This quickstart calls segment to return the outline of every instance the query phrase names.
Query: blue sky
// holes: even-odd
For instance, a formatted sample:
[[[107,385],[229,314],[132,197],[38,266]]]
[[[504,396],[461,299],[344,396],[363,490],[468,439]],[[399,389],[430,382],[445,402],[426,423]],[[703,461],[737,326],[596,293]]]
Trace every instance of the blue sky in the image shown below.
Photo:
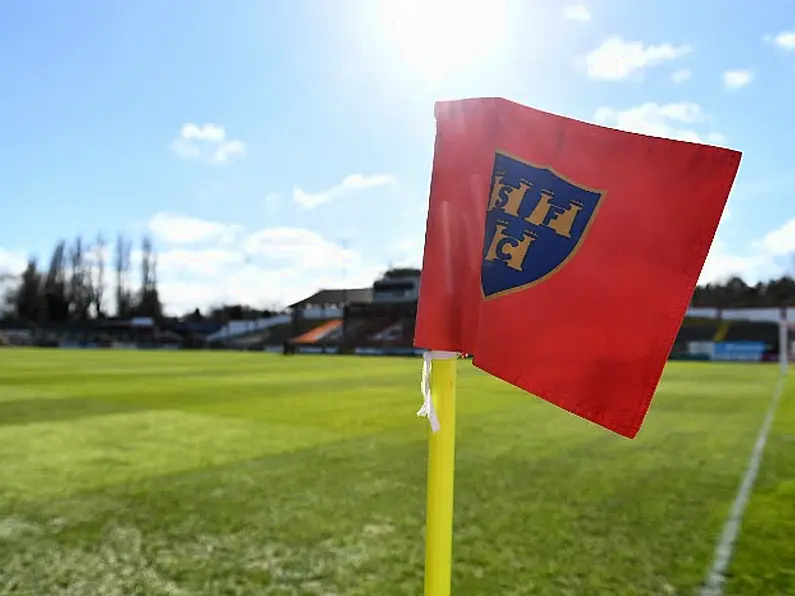
[[[127,234],[137,240],[148,230],[159,249],[161,293],[171,312],[231,299],[262,305],[295,300],[320,287],[369,284],[388,264],[417,265],[421,256],[434,132],[433,102],[438,99],[496,95],[569,116],[651,134],[720,144],[744,151],[740,173],[702,279],[739,273],[752,281],[782,272],[795,245],[795,1],[636,2],[599,0],[565,3],[496,0],[458,4],[440,0],[307,0],[247,2],[171,1],[7,1],[0,5],[0,199],[0,272],[18,270],[31,252],[45,260],[58,237]]]

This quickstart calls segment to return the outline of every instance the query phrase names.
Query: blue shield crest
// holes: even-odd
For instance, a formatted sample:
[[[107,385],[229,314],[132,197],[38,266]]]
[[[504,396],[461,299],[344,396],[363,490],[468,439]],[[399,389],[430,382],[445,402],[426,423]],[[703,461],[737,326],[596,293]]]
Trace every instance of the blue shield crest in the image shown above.
[[[582,187],[563,177],[552,169],[531,164],[498,151],[495,156],[487,208],[481,279],[484,297],[488,299],[539,283],[557,271],[572,257],[583,240],[605,192]]]

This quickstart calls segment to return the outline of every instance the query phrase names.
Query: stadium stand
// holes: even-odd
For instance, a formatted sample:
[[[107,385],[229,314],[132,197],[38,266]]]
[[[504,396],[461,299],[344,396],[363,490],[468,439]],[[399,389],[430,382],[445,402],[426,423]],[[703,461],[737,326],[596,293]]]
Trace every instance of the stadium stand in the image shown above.
[[[0,345],[20,347],[25,346],[30,346],[34,344],[34,336],[31,327],[23,323],[16,323],[4,321],[0,321]]]
[[[684,320],[677,336],[677,341],[712,341],[720,325],[720,321],[712,319],[702,318],[686,317]]]
[[[197,316],[180,319],[105,319],[82,322],[50,323],[43,327],[0,320],[0,344],[7,346],[33,345],[72,348],[116,348],[173,349],[177,348],[276,351],[284,353],[331,353],[413,355],[421,352],[412,346],[421,272],[411,269],[393,269],[368,288],[323,289],[277,313],[266,311],[250,311],[253,318],[222,323]],[[678,332],[670,355],[671,359],[713,359],[732,357],[736,354],[757,354],[763,345],[763,360],[775,359],[781,350],[778,319],[782,310],[773,307],[723,309],[699,306],[690,308]],[[790,309],[790,322],[795,318],[795,309]]]
[[[316,343],[330,336],[335,338],[342,334],[332,335],[337,330],[342,328],[343,321],[340,319],[333,319],[314,327],[308,331],[293,339],[294,343]]]
[[[413,353],[413,338],[419,283],[419,273],[409,270],[399,277],[385,277],[375,282],[372,288],[362,288],[342,290],[323,290],[291,306],[295,334],[286,343],[283,350],[287,353],[316,352],[320,345],[326,351],[345,353],[356,353],[364,349],[371,353]]]
[[[374,292],[372,287],[370,288],[342,289],[327,289],[321,290],[307,298],[290,305],[288,308],[292,311],[302,311],[306,313],[316,309],[326,310],[336,308],[340,308],[349,303],[365,303],[372,302]]]
[[[762,341],[772,347],[777,347],[779,339],[778,332],[779,327],[777,323],[767,322],[735,321],[727,322],[727,329],[724,341]]]
[[[290,315],[278,315],[276,316],[251,320],[240,320],[230,321],[217,331],[207,336],[207,342],[226,341],[239,337],[254,334],[268,330],[272,327],[290,322],[291,318]]]
[[[730,323],[724,320],[719,322],[719,324],[711,341],[718,342],[725,341],[728,331]]]
[[[398,277],[387,276],[376,281],[371,288],[323,290],[291,306],[292,320],[290,337],[285,337],[286,331],[278,339],[284,339],[284,353],[316,352],[387,354],[414,354],[413,340],[419,285],[419,272],[408,271]],[[699,345],[753,341],[765,343],[766,357],[778,350],[778,324],[767,321],[742,319],[743,313],[733,313],[734,320],[723,319],[717,310],[686,317],[677,335],[671,354],[672,358],[701,359],[705,357]],[[273,345],[275,337],[267,343]]]
[[[309,333],[316,329],[325,325],[328,321],[312,319],[301,319],[299,315],[291,318],[289,322],[270,327],[267,331],[256,334],[259,340],[255,342],[245,342],[245,349],[273,351],[285,351],[286,347],[295,339]],[[336,332],[332,329],[327,336],[316,339],[314,343],[324,342]],[[229,342],[231,348],[244,349],[233,342]]]

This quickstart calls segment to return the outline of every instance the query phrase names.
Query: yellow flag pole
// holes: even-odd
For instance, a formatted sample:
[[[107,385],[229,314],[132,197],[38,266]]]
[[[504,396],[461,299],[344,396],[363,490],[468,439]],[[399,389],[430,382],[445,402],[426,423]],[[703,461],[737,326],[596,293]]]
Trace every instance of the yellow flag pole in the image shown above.
[[[427,474],[426,529],[424,592],[425,596],[450,596],[451,592],[455,447],[456,397],[457,363],[455,358],[433,359],[431,365],[431,396],[440,427],[436,432],[429,430],[429,440]]]

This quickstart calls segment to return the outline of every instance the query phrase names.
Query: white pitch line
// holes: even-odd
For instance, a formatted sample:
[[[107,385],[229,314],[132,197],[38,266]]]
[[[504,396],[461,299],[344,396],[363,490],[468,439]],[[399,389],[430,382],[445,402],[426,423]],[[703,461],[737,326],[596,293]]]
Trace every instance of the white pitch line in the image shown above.
[[[715,556],[705,583],[700,593],[701,596],[721,596],[726,579],[725,574],[732,557],[735,542],[738,535],[744,512],[748,503],[759,469],[771,426],[774,419],[778,403],[782,395],[786,377],[782,375],[777,382],[774,389],[772,399],[758,436],[747,468],[728,517],[723,527],[722,533],[715,552]]]

